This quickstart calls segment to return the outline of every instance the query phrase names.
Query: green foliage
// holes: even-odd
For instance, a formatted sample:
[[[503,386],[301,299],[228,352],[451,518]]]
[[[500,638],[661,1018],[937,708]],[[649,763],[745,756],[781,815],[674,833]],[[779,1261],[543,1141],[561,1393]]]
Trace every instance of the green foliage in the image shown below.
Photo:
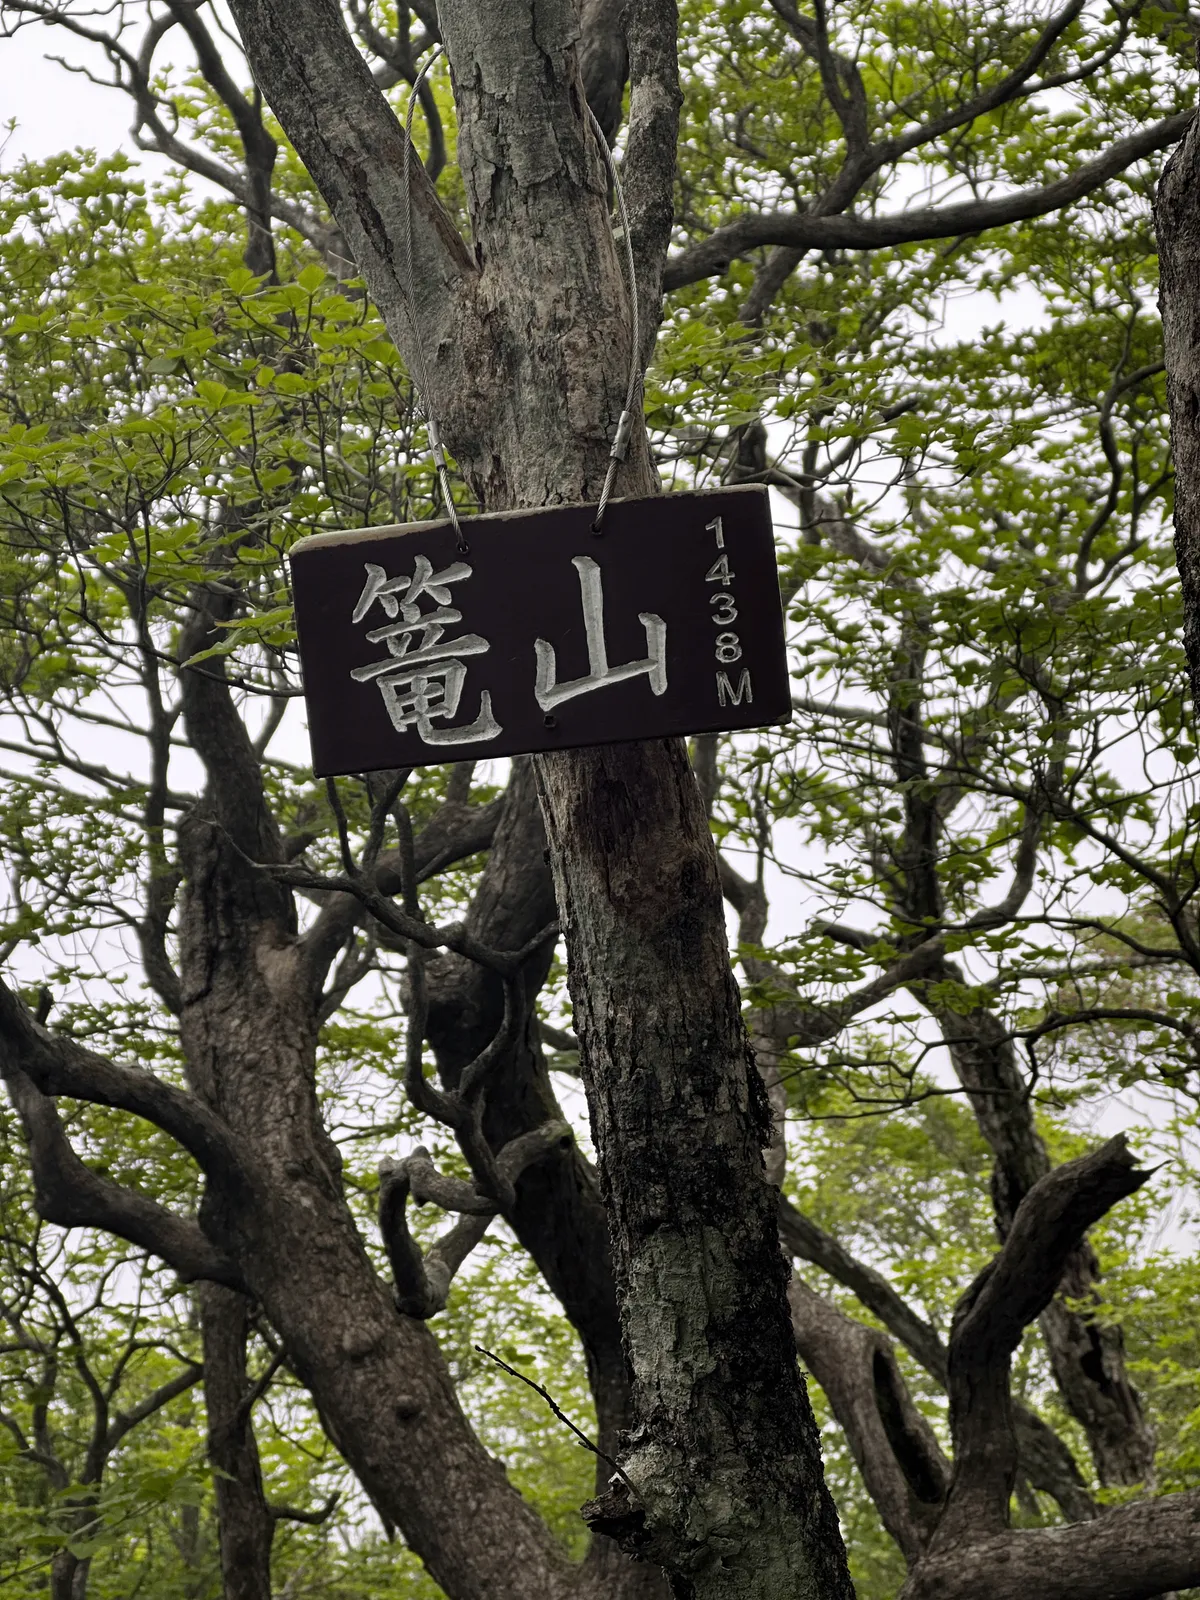
[[[1200,808],[1167,521],[1172,501],[1146,163],[1062,215],[949,243],[810,255],[751,335],[738,318],[761,258],[673,298],[647,388],[647,412],[666,484],[714,481],[766,417],[799,709],[791,729],[726,743],[713,829],[730,859],[764,874],[775,910],[763,943],[742,948],[751,1011],[799,994],[814,1013],[851,995],[922,935],[938,930],[959,968],[916,1000],[901,990],[835,1038],[789,1053],[791,1194],[808,1214],[887,1278],[945,1338],[956,1299],[995,1249],[987,1150],[941,1054],[928,1011],[993,1008],[1025,1049],[1039,1127],[1058,1160],[1079,1153],[1118,1093],[1145,1149],[1172,1156],[1152,1184],[1097,1231],[1106,1300],[1159,1435],[1159,1491],[1200,1483],[1200,1355],[1194,1330],[1195,1054],[1200,988],[1181,946],[1200,876]],[[176,185],[150,192],[129,162],[73,154],[0,178],[0,683],[5,699],[0,845],[12,887],[0,930],[33,1005],[45,985],[60,1029],[174,1079],[182,1072],[175,1022],[142,969],[142,905],[170,869],[162,839],[197,785],[184,750],[162,755],[145,736],[145,698],[170,694],[189,586],[218,566],[240,598],[218,647],[254,730],[288,729],[297,684],[286,552],[302,533],[426,516],[434,491],[410,382],[360,284],[335,281],[299,236],[281,228],[278,283],[247,272],[239,216]],[[133,1405],[197,1352],[189,1292],[109,1240],[38,1226],[6,1110],[0,1296],[46,1344],[65,1304],[76,1326],[54,1371],[15,1335],[0,1352],[0,1587],[40,1595],[56,1550],[89,1557],[92,1600],[205,1600],[220,1593],[202,1395],[190,1388],[129,1433],[85,1484],[93,1393],[79,1363],[108,1383],[134,1341],[114,1396]],[[804,201],[836,177],[846,144],[813,61],[765,8],[732,0],[682,8],[686,107],[677,234],[686,243],[750,205]],[[480,1436],[575,1556],[596,1465],[535,1394],[476,1351],[480,1345],[546,1388],[586,1434],[596,1427],[577,1340],[514,1240],[494,1227],[433,1325]],[[1016,100],[888,166],[858,196],[862,215],[897,211],[919,193],[1042,183],[1182,100],[1183,23],[1170,8],[1145,7],[1128,21],[1083,15],[1056,43],[1042,71],[1066,74],[1114,44],[1114,66],[1051,101]],[[324,1436],[310,1399],[283,1368],[254,1411],[270,1499],[309,1511],[342,1496],[323,1523],[280,1521],[274,1554],[278,1590],[346,1600],[436,1600],[438,1589],[381,1526]],[[895,138],[999,80],[1026,54],[1040,20],[1029,8],[854,2],[835,18],[835,42],[858,62],[874,133]],[[458,1154],[401,1096],[405,996],[398,963],[361,941],[349,955],[363,967],[324,1029],[317,1084],[367,1246],[383,1261],[371,1219],[380,1149],[424,1142],[452,1170]],[[198,1174],[164,1135],[123,1115],[68,1107],[69,1134],[92,1167],[187,1213],[198,1203]],[[821,1395],[814,1397],[861,1600],[894,1596],[903,1571]],[[341,870],[331,803],[285,738],[265,758],[271,807],[313,872]],[[1034,1332],[1021,1352],[1014,1384],[1087,1457]],[[179,115],[208,149],[237,160],[233,122],[198,78],[179,91]],[[428,885],[429,916],[459,917],[479,871],[473,860]],[[405,794],[417,826],[445,799],[449,772],[428,768]],[[945,1396],[904,1356],[913,1397],[945,1436]],[[275,192],[311,204],[311,185],[285,146]],[[338,789],[354,838],[369,824],[365,785]],[[900,712],[919,733],[908,766],[897,764],[892,728]],[[1006,905],[1035,822],[1037,851],[1023,897]],[[932,807],[939,819],[927,856],[913,857],[913,828]],[[544,1009],[566,1021],[563,971],[557,963]],[[274,1360],[261,1326],[250,1351],[256,1375]],[[1054,1520],[1052,1504],[1026,1496],[1022,1521]],[[54,1449],[40,1462],[28,1448],[38,1417]],[[473,798],[493,798],[503,774],[479,773]]]

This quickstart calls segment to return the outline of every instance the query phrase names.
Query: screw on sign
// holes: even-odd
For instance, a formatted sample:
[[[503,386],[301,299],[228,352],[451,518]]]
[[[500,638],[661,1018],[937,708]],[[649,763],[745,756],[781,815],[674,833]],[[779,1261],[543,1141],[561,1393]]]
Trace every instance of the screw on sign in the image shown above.
[[[465,550],[448,521],[315,535],[294,546],[291,563],[315,773],[319,776],[700,732],[730,731],[788,720],[790,690],[767,490],[755,485],[611,503],[602,535],[593,533],[594,507],[572,506],[481,516],[464,523]]]

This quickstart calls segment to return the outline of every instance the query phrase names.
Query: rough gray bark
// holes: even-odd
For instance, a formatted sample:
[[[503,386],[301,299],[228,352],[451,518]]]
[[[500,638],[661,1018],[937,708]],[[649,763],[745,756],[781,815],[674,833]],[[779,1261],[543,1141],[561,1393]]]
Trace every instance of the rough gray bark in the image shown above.
[[[1175,547],[1184,604],[1184,638],[1194,699],[1200,709],[1200,125],[1194,122],[1168,162],[1159,183],[1154,209],[1161,275],[1160,304],[1162,316],[1172,448],[1175,464]]]
[[[245,1296],[216,1284],[204,1282],[197,1290],[204,1354],[204,1380],[208,1457],[214,1472],[214,1486],[224,1600],[271,1600],[271,1548],[275,1524],[266,1502],[251,1414],[252,1390],[246,1370],[246,1341],[249,1330],[249,1304]]]
[[[401,1529],[447,1592],[461,1600],[525,1596],[531,1584],[550,1597],[567,1596],[574,1587],[568,1565],[466,1423],[439,1348],[425,1325],[399,1315],[370,1263],[342,1193],[339,1158],[322,1125],[315,1089],[314,1064],[323,965],[297,936],[289,893],[253,863],[279,861],[282,848],[264,801],[258,764],[219,668],[183,673],[184,721],[210,779],[205,804],[182,831],[185,889],[180,915],[181,1035],[194,1094],[235,1135],[230,1167],[210,1163],[203,1226],[239,1264],[246,1283],[283,1339],[292,1367],[310,1391],[333,1440],[388,1523]],[[230,597],[198,595],[185,653],[203,648]]]
[[[637,1538],[697,1596],[849,1593],[835,1515],[822,1487],[816,1438],[792,1352],[772,1199],[758,1150],[766,1129],[730,974],[712,841],[682,745],[666,742],[543,759],[537,771],[567,943],[634,1388],[634,1432],[627,1470],[639,1489]],[[449,0],[438,13],[454,77],[459,120],[459,160],[475,237],[468,253],[419,170],[414,185],[420,291],[414,311],[434,360],[432,405],[461,467],[488,509],[594,499],[601,486],[612,428],[624,402],[630,316],[607,215],[605,174],[584,116],[574,6],[554,3],[531,15],[514,4],[481,10]],[[302,19],[264,0],[238,0],[234,9],[255,74],[334,213],[397,343],[412,352],[412,329],[395,265],[403,229],[403,137],[328,0],[307,0]],[[630,9],[631,58],[639,63],[642,116],[631,121],[628,163],[643,260],[661,262],[668,234],[671,169],[661,170],[662,127],[676,96],[673,30],[649,3]],[[622,486],[630,493],[653,489],[644,431],[638,427]],[[678,1350],[666,1331],[677,1313],[688,1330]],[[639,1192],[656,1176],[649,1204]]]
[[[1056,1380],[1070,1410],[1085,1430],[1102,1484],[1135,1485],[1153,1477],[1155,1439],[1125,1368],[1121,1329],[1077,1308],[1095,1298],[1101,1274],[1094,1250],[1084,1239],[1066,1260],[1058,1292],[1041,1313],[1040,1322]],[[994,1154],[993,1199],[1000,1238],[1006,1239],[1023,1197],[1051,1170],[1048,1153],[1034,1125],[1032,1110],[1008,1030],[984,1007],[965,1014],[937,1005],[934,1010],[958,1078],[967,1092],[981,1131]],[[954,963],[945,961],[937,976],[962,983],[962,975]],[[928,989],[915,991],[928,1004]]]
[[[634,1544],[640,1539],[664,1566],[691,1581],[683,1593],[705,1596],[848,1594],[835,1515],[814,1465],[819,1459],[815,1428],[775,1306],[783,1299],[784,1269],[774,1236],[775,1193],[765,1180],[759,1149],[770,1135],[769,1110],[742,1028],[719,915],[720,897],[707,824],[683,750],[673,744],[588,752],[592,790],[607,794],[620,816],[620,832],[597,837],[579,814],[580,790],[558,782],[551,762],[542,793],[550,839],[574,845],[571,872],[558,872],[560,912],[574,961],[572,989],[593,1127],[610,1221],[623,1327],[634,1379],[635,1429],[622,1461],[640,1503],[617,1491],[590,1519]],[[665,793],[645,779],[664,750],[674,762],[674,792]],[[606,969],[604,987],[586,982],[597,966]],[[692,1048],[680,1049],[679,1034],[691,1023]],[[711,902],[698,916],[694,903],[702,892]]]
[[[573,1143],[529,1167],[515,1183],[515,1206],[507,1218],[581,1338],[597,1413],[598,1445],[607,1457],[615,1456],[632,1419],[629,1373],[622,1344],[606,1217],[595,1172]],[[518,761],[514,766],[491,850],[465,923],[468,932],[497,949],[522,948],[555,914],[553,884],[546,856],[546,840],[530,762]],[[455,1088],[459,1073],[492,1039],[503,1016],[503,987],[494,972],[449,953],[428,965],[430,1004],[427,1030],[445,1086]],[[494,1151],[562,1114],[549,1081],[532,1006],[552,953],[548,947],[531,957],[525,979],[526,1020],[511,1050],[500,1061],[489,1081],[483,1131]],[[632,1566],[611,1539],[597,1533],[584,1562],[601,1592],[619,1592],[629,1600],[656,1600],[665,1593],[663,1577],[650,1562]],[[604,1490],[611,1468],[597,1458],[597,1494]]]

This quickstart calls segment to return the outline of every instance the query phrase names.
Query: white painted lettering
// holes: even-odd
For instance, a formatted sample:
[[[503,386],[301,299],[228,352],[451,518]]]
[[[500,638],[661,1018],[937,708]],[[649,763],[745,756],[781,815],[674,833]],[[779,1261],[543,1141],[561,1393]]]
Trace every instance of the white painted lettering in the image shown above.
[[[740,675],[736,689],[731,685],[728,673],[718,671],[715,676],[719,702],[722,707],[728,704],[737,705],[753,703],[753,696],[751,676],[749,670],[743,669]]]
[[[592,557],[578,556],[571,560],[579,576],[589,667],[585,676],[563,683],[557,681],[556,653],[552,644],[541,638],[535,639],[536,673],[535,696],[544,713],[565,701],[608,685],[643,675],[648,677],[652,693],[658,697],[667,689],[666,648],[666,624],[657,614],[639,613],[637,618],[645,630],[649,655],[645,658],[616,667],[609,665],[604,632],[602,577],[600,566]]]

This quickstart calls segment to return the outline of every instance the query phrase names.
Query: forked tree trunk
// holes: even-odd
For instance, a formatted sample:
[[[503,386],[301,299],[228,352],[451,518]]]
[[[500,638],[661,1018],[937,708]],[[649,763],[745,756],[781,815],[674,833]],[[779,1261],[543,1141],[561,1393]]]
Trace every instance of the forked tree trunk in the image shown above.
[[[538,774],[568,954],[634,1389],[634,1426],[624,1460],[637,1502],[600,1519],[665,1565],[679,1595],[744,1600],[835,1600],[851,1592],[835,1513],[823,1485],[817,1437],[794,1357],[773,1201],[760,1156],[770,1129],[730,973],[714,847],[682,744],[673,740],[542,759]],[[623,398],[630,350],[630,315],[608,219],[606,173],[588,125],[576,54],[578,14],[570,0],[539,5],[443,0],[438,17],[454,75],[460,164],[473,230],[472,249],[462,244],[419,167],[413,185],[418,304],[407,306],[401,268],[406,215],[403,135],[346,33],[335,0],[236,0],[233,7],[256,78],[329,204],[395,340],[414,366],[413,325],[419,325],[434,370],[431,406],[460,465],[488,510],[596,500]],[[633,91],[629,153],[638,245],[655,293],[669,226],[676,101],[673,9],[661,4],[630,8]],[[619,492],[645,495],[656,487],[640,425]]]
[[[90,1558],[78,1558],[67,1549],[56,1552],[51,1562],[49,1592],[51,1600],[86,1600],[91,1562]]]
[[[1148,1482],[1153,1476],[1155,1435],[1127,1373],[1121,1328],[1090,1313],[1089,1304],[1097,1307],[1101,1270],[1093,1246],[1084,1239],[1067,1261],[1058,1293],[1041,1314],[1040,1325],[1056,1381],[1070,1412],[1085,1431],[1102,1486],[1131,1486]],[[1050,1159],[1036,1125],[1009,1031],[985,1006],[969,1012],[954,1011],[936,1000],[936,981],[948,979],[960,985],[966,982],[958,965],[946,960],[934,970],[935,986],[917,985],[914,992],[937,1019],[955,1071],[995,1159],[992,1181],[994,1211],[1000,1238],[1007,1238],[1020,1203],[1036,1182],[1051,1171]]]

